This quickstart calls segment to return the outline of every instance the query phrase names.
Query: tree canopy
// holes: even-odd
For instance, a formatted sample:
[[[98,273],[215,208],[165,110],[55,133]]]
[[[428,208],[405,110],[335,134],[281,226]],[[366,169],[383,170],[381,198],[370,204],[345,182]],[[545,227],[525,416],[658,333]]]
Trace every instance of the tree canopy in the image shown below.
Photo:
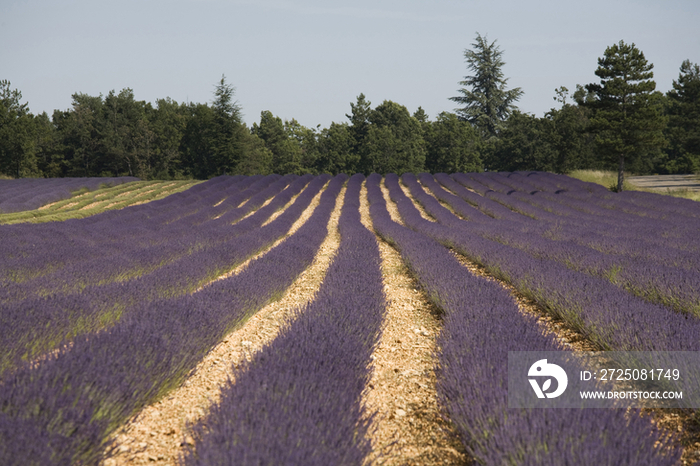
[[[651,65],[636,46],[622,41],[607,48],[595,71],[601,82],[577,86],[572,96],[564,85],[556,89],[554,99],[559,105],[539,117],[518,110],[514,103],[523,93],[519,88],[507,90],[501,49],[478,33],[475,42],[464,54],[472,75],[461,82],[460,96],[450,99],[463,105],[454,112],[440,112],[433,121],[421,106],[411,114],[404,105],[387,99],[374,108],[363,92],[358,95],[344,121],[331,123],[327,128],[302,126],[296,119],[284,120],[269,110],[261,111],[259,121],[246,125],[232,85],[223,76],[214,84],[210,103],[179,103],[167,97],[153,103],[137,100],[131,87],[96,96],[75,92],[69,109],[33,115],[19,90],[12,88],[9,81],[0,81],[0,175],[14,177],[108,176],[131,175],[147,179],[209,178],[223,174],[315,173],[468,172],[487,170],[540,170],[566,173],[580,168],[619,169],[619,190],[626,170],[640,174],[700,172],[700,67],[686,59],[681,65],[679,77],[666,95],[656,91]]]

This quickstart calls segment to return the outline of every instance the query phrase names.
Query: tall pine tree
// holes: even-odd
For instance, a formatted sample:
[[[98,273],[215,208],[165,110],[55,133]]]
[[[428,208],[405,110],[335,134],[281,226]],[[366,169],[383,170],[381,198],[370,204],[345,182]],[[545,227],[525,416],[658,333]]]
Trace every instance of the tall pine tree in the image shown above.
[[[592,130],[596,135],[596,142],[600,153],[611,163],[617,163],[618,173],[618,192],[623,190],[624,172],[627,163],[641,171],[649,170],[665,141],[663,134],[666,121],[662,111],[663,95],[655,90],[656,85],[653,79],[653,64],[648,63],[644,55],[634,44],[627,44],[621,41],[607,48],[603,57],[598,59],[598,67],[595,73],[600,79],[600,83],[587,84],[586,88],[594,97],[586,103],[594,111],[590,121]]]

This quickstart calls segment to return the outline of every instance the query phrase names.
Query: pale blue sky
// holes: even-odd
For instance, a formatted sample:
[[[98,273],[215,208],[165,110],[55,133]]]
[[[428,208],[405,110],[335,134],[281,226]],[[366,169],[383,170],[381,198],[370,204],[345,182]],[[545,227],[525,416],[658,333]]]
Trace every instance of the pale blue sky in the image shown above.
[[[21,91],[33,114],[69,109],[73,92],[97,95],[132,87],[136,99],[152,102],[167,96],[179,102],[211,102],[214,86],[223,74],[234,87],[247,124],[252,125],[264,110],[310,127],[344,121],[356,96],[363,92],[375,107],[386,99],[405,105],[412,113],[421,105],[433,120],[440,111],[454,111],[455,104],[447,98],[457,95],[458,83],[468,73],[463,54],[479,32],[502,47],[509,87],[521,87],[525,94],[517,104],[522,111],[541,116],[557,104],[553,99],[555,88],[597,82],[594,72],[605,48],[621,40],[636,44],[653,64],[658,90],[669,91],[684,59],[700,64],[700,0],[589,0],[585,2],[558,0],[401,0],[380,0],[349,2],[310,0],[0,0],[0,79],[7,79]]]

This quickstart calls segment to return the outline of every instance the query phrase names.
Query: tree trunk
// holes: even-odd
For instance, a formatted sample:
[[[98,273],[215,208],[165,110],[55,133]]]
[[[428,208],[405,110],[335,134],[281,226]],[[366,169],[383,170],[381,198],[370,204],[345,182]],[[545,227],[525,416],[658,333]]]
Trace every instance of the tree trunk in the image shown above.
[[[619,158],[618,179],[617,192],[622,192],[623,190],[624,174],[624,155],[620,155]]]

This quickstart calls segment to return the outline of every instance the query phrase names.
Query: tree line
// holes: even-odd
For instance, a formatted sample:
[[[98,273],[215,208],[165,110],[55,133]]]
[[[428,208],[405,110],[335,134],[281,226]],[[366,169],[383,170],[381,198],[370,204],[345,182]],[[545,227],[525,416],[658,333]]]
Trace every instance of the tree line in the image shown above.
[[[136,100],[132,88],[97,96],[75,93],[69,110],[32,115],[19,90],[13,89],[9,81],[0,81],[0,174],[13,177],[109,176],[129,175],[149,179],[209,178],[223,174],[313,173],[466,172],[489,170],[539,170],[564,173],[583,168],[618,169],[622,180],[623,169],[641,173],[692,173],[700,171],[700,68],[686,59],[671,90],[665,94],[655,90],[652,66],[634,44],[619,43],[607,48],[595,71],[601,82],[578,86],[573,93],[562,86],[554,92],[559,105],[540,117],[519,111],[515,103],[524,93],[520,88],[508,89],[503,73],[502,49],[479,34],[471,48],[464,52],[470,75],[460,82],[459,95],[450,99],[460,105],[454,112],[442,112],[432,122],[420,106],[412,115],[405,106],[386,100],[375,107],[360,93],[343,123],[333,123],[327,128],[306,128],[294,119],[285,121],[266,110],[250,128],[243,122],[241,108],[234,99],[234,87],[223,77],[214,87],[211,103],[178,103],[167,97],[152,103]]]

